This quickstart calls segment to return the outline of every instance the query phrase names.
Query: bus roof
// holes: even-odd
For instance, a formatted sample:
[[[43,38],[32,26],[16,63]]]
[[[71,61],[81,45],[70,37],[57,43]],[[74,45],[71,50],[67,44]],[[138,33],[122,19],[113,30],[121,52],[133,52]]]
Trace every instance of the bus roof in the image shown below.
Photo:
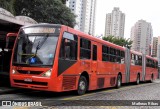
[[[88,34],[82,32],[78,30],[76,30],[67,26],[63,25],[61,26],[63,27],[67,27],[68,31],[77,31],[75,33],[77,34],[75,35],[81,36],[85,38],[89,39],[96,42],[99,42],[110,47],[117,48],[115,49],[123,50],[124,52],[125,48],[123,47],[112,43],[98,38]]]
[[[131,50],[131,53],[138,55],[142,55],[142,53],[140,52],[135,51]]]
[[[22,28],[35,27],[43,26],[44,27],[61,27],[63,25],[59,24],[54,24],[44,23],[40,23],[38,24],[33,24],[25,26],[20,27]]]
[[[148,55],[146,55],[146,57],[153,60],[157,61],[159,60]]]

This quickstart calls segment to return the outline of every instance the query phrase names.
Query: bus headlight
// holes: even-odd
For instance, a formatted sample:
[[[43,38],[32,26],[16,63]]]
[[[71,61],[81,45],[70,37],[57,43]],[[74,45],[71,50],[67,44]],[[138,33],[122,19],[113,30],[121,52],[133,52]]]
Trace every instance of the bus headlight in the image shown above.
[[[12,73],[13,74],[17,73],[16,72],[13,68]]]
[[[44,77],[50,77],[51,75],[52,69],[49,70],[43,74],[41,75]]]

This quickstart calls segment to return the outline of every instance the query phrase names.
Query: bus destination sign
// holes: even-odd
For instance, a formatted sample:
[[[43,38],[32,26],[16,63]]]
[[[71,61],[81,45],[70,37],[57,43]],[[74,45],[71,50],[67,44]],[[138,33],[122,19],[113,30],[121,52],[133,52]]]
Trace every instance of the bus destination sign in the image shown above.
[[[37,27],[32,28],[34,27],[30,28],[25,28],[24,30],[25,34],[32,33],[55,33],[55,28],[51,28]]]

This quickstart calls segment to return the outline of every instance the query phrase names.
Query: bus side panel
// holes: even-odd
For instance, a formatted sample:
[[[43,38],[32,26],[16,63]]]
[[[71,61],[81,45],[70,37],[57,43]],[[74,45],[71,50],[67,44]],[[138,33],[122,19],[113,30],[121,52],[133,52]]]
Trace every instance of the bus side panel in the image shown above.
[[[130,82],[135,82],[137,79],[138,72],[139,73],[141,78],[142,74],[141,71],[142,73],[142,66],[135,65],[131,65],[130,70],[131,68],[130,73]]]
[[[122,82],[126,81],[125,80],[125,66],[124,64],[120,64],[111,62],[99,62],[98,67],[99,70],[97,75],[97,79],[100,78],[105,78],[104,86],[105,88],[108,87],[112,87],[116,85],[116,80],[119,72],[120,73],[122,74]]]

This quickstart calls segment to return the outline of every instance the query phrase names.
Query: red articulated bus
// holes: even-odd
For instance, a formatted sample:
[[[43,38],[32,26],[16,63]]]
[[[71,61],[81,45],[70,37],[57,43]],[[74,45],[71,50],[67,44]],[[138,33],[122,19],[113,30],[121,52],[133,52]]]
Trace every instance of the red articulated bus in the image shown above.
[[[10,73],[11,86],[15,87],[28,88],[32,89],[58,92],[76,90],[79,95],[83,94],[88,90],[94,90],[108,87],[112,87],[116,86],[118,89],[121,85],[121,83],[136,82],[138,85],[140,81],[152,80],[151,81],[157,78],[158,73],[157,66],[157,60],[145,55],[111,43],[94,37],[90,35],[86,34],[63,25],[55,24],[35,24],[37,25],[26,26],[21,28],[18,34],[14,48],[14,52],[12,58]]]

